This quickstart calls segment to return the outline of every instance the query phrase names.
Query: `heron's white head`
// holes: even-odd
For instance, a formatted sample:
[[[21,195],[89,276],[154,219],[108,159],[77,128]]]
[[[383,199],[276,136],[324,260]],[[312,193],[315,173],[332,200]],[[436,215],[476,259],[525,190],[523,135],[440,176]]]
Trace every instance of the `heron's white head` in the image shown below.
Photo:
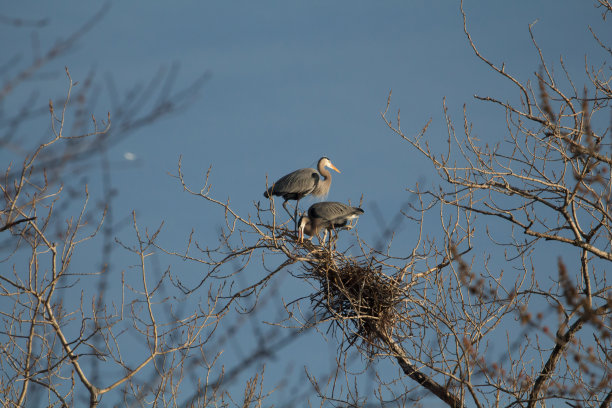
[[[322,166],[322,167],[326,167],[330,168],[339,173],[341,173],[340,170],[337,169],[327,157],[322,157],[320,161]]]

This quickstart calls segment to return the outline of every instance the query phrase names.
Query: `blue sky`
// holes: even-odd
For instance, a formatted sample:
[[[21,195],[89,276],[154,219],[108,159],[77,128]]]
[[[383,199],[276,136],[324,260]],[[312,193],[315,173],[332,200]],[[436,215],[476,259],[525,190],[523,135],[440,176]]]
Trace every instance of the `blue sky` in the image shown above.
[[[74,80],[82,80],[93,70],[100,85],[111,76],[120,95],[152,78],[160,67],[180,66],[175,86],[179,89],[207,71],[210,75],[198,98],[183,112],[146,127],[114,146],[110,153],[112,185],[118,192],[113,204],[116,219],[124,219],[134,208],[142,225],[153,228],[165,219],[162,243],[183,243],[193,227],[200,242],[215,242],[215,235],[222,223],[222,212],[182,192],[180,185],[166,173],[174,173],[181,155],[187,180],[197,184],[211,164],[214,197],[229,200],[240,213],[252,212],[252,201],[263,200],[266,173],[271,181],[297,168],[314,167],[319,157],[326,155],[343,173],[334,175],[329,200],[357,202],[363,194],[365,213],[358,224],[361,238],[371,242],[381,235],[380,219],[372,215],[377,207],[389,221],[411,197],[405,190],[418,182],[428,185],[437,181],[431,167],[386,127],[380,117],[389,91],[393,89],[392,115],[401,108],[403,129],[410,135],[416,133],[432,117],[428,137],[434,147],[447,140],[441,102],[444,97],[458,128],[464,103],[481,139],[495,144],[504,134],[504,112],[473,99],[473,94],[494,96],[516,102],[518,95],[509,82],[497,76],[476,57],[466,41],[458,1],[425,1],[201,2],[110,2],[110,9],[71,52],[44,69],[45,77],[22,84],[13,95],[23,99],[34,89],[40,94],[37,103],[44,107],[49,99],[62,97],[66,84],[62,71],[67,65]],[[581,88],[585,54],[594,54],[596,46],[587,29],[589,23],[604,38],[610,38],[610,28],[602,25],[599,13],[590,2],[549,0],[541,1],[524,0],[509,2],[465,1],[469,29],[480,51],[497,64],[505,61],[507,69],[521,80],[532,79],[539,66],[538,54],[531,45],[527,26],[537,20],[533,31],[548,60],[557,68],[561,54]],[[69,34],[98,10],[98,3],[59,1],[55,2],[11,2],[4,5],[2,15],[25,18],[49,18],[49,24],[38,31],[41,50]],[[20,55],[23,62],[32,59],[32,28],[10,28],[0,25],[0,42],[5,55]],[[330,356],[337,350],[315,334],[316,341],[301,346],[310,351],[295,357],[294,366],[327,366],[328,354],[317,362],[318,349],[328,347]],[[305,286],[286,276],[282,281],[283,296],[302,295]],[[38,133],[19,133],[20,140],[34,143],[49,127],[45,118],[36,124]],[[108,94],[103,90],[94,112],[99,118],[112,109]],[[20,159],[17,151],[0,153],[3,161]],[[414,234],[405,227],[398,235],[408,243]],[[272,386],[280,375],[272,368],[267,378]],[[114,257],[118,270],[126,262],[118,251]],[[94,192],[100,181],[93,170],[90,179]],[[137,160],[125,160],[125,153],[132,153]],[[7,113],[15,108],[4,104]]]

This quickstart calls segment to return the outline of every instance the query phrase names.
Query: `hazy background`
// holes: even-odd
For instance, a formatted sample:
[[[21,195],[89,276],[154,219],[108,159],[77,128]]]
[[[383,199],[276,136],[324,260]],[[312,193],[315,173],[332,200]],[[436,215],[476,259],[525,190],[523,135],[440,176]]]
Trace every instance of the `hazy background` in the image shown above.
[[[35,92],[35,103],[45,108],[49,98],[63,97],[67,84],[62,68],[67,65],[75,82],[85,79],[93,70],[101,90],[93,112],[100,118],[113,111],[113,100],[152,80],[160,69],[177,69],[172,89],[180,89],[206,72],[206,82],[199,94],[179,113],[123,138],[108,151],[114,195],[112,205],[118,235],[134,238],[128,222],[130,212],[135,209],[140,226],[154,228],[165,221],[161,242],[180,251],[193,227],[198,242],[213,246],[223,222],[222,211],[183,192],[178,182],[167,173],[175,173],[180,155],[187,180],[197,189],[210,165],[213,196],[223,201],[229,198],[233,208],[244,215],[253,212],[253,203],[262,199],[267,174],[271,181],[297,168],[314,167],[319,157],[326,155],[343,173],[334,175],[329,200],[358,202],[362,194],[365,213],[357,225],[360,237],[372,244],[380,240],[386,225],[412,197],[404,190],[418,183],[428,186],[437,181],[432,169],[380,120],[389,91],[393,90],[390,118],[401,108],[403,129],[407,135],[415,134],[432,118],[427,138],[435,148],[448,138],[441,105],[444,97],[458,132],[463,128],[462,111],[464,103],[479,139],[494,144],[505,135],[504,111],[474,100],[474,94],[518,102],[519,95],[508,80],[504,80],[476,58],[466,39],[458,1],[428,1],[201,2],[111,2],[109,9],[66,56],[48,66],[34,78],[20,85],[1,108],[7,115]],[[582,89],[585,55],[599,52],[587,28],[590,23],[601,38],[610,38],[610,28],[602,25],[599,13],[590,2],[550,0],[506,2],[466,1],[469,30],[480,51],[520,80],[533,79],[541,63],[527,31],[531,22],[536,39],[554,68],[560,71],[559,56],[574,76],[576,88]],[[49,20],[41,29],[0,25],[0,43],[6,59],[18,56],[24,64],[33,58],[37,48],[46,49],[59,38],[65,38],[99,10],[100,4],[89,2],[3,2],[2,16]],[[320,373],[334,366],[337,344],[316,333],[308,334],[277,354],[267,367],[266,384],[271,387],[287,374],[306,390],[310,387],[303,379],[304,367]],[[278,292],[270,291],[267,307],[276,311],[284,302],[307,294],[308,287],[295,278],[283,276]],[[50,133],[48,118],[42,118],[35,125],[19,131],[18,141],[34,146]],[[248,335],[228,341],[225,364],[249,348]],[[117,248],[112,253],[110,273],[117,275],[135,260]],[[396,249],[398,255],[411,244],[415,234],[404,224],[397,226]],[[99,163],[83,174],[94,196],[102,194]],[[16,147],[0,152],[4,168],[9,161],[22,162],[24,151]],[[197,277],[202,271],[190,264],[173,266],[174,275]],[[94,246],[80,254],[83,269],[100,267],[85,261],[100,258]],[[279,402],[290,397],[287,388],[277,392]],[[276,319],[263,311],[259,321]],[[351,234],[345,233],[339,239],[351,242]],[[247,270],[251,274],[264,273],[255,267]],[[159,269],[167,268],[167,261],[159,260]],[[304,199],[302,210],[313,202]]]

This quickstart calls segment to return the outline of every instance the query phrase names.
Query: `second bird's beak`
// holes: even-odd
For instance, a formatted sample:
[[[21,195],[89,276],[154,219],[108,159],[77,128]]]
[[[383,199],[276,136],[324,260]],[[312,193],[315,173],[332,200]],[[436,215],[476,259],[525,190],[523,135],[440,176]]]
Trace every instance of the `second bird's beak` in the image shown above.
[[[303,239],[304,233],[302,228],[299,228],[298,231],[298,242],[302,243],[303,241]]]
[[[338,170],[330,161],[329,163],[329,167],[339,173],[341,173],[340,170]]]

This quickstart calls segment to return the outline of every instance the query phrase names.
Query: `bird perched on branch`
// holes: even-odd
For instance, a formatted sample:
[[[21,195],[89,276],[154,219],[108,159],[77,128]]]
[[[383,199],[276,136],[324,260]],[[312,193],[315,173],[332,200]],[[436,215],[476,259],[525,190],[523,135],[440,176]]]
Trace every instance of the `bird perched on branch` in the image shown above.
[[[326,168],[330,168],[339,173],[340,172],[331,162],[326,156],[319,159],[316,170],[312,168],[305,168],[297,170],[282,177],[274,183],[263,193],[264,197],[268,198],[272,196],[282,196],[284,200],[283,206],[291,218],[291,214],[286,206],[288,200],[296,200],[296,205],[293,217],[297,229],[297,216],[299,200],[310,194],[319,197],[327,195],[332,181],[331,174]]]
[[[304,234],[311,236],[315,235],[319,236],[319,232],[323,229],[325,233],[321,244],[324,244],[327,236],[327,232],[341,228],[351,229],[353,226],[346,227],[350,220],[356,219],[365,212],[361,208],[349,206],[339,202],[320,202],[312,205],[308,210],[307,214],[301,217],[298,224],[298,238],[299,242],[303,241]]]

